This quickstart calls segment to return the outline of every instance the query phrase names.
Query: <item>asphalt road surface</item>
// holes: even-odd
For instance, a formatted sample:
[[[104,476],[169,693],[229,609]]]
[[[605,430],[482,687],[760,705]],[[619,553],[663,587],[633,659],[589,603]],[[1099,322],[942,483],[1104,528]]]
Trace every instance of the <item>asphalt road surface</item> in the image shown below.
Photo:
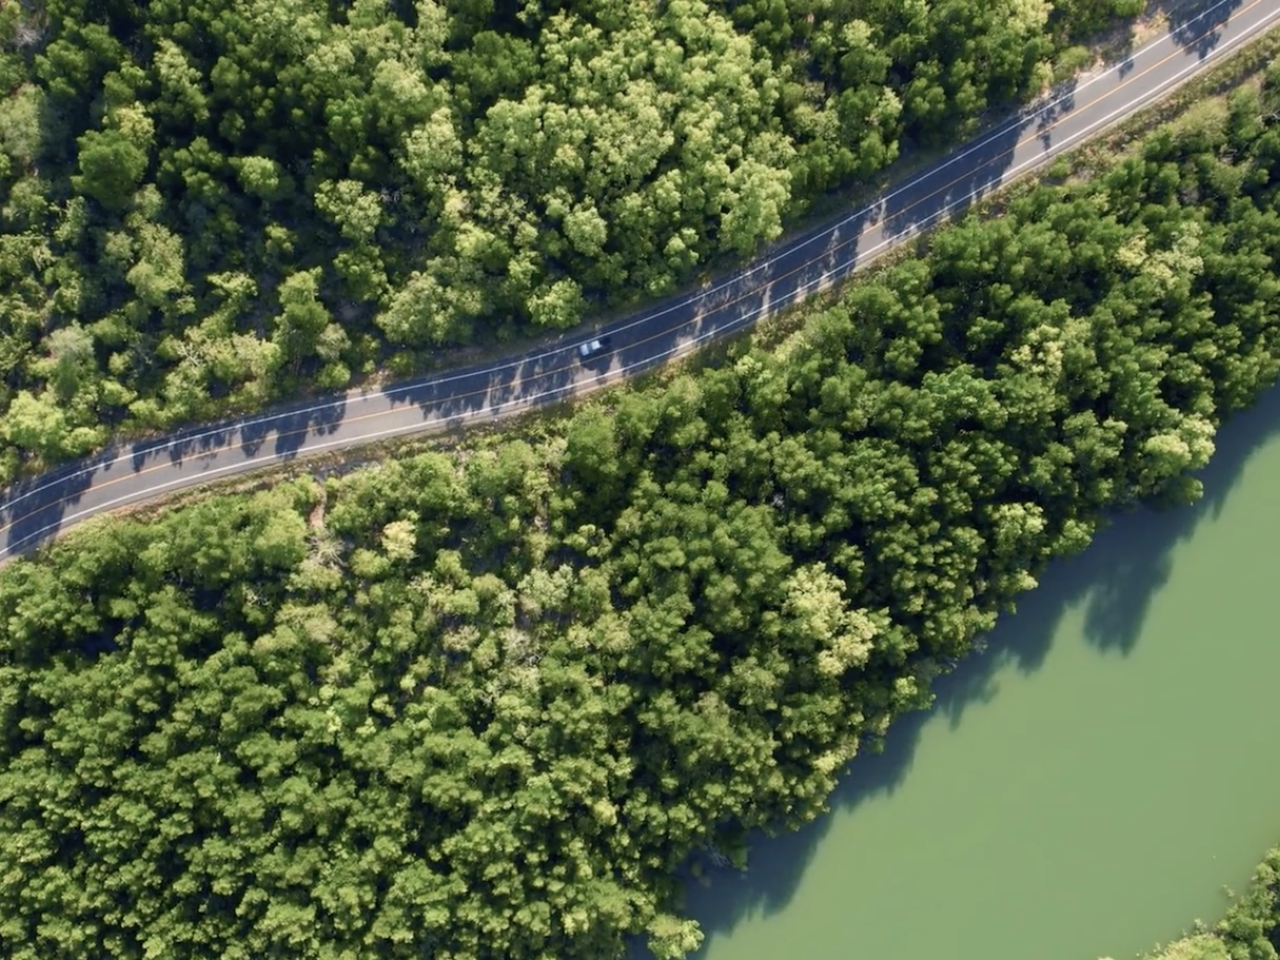
[[[945,216],[1042,165],[1055,155],[1150,103],[1280,20],[1280,0],[1202,0],[1170,23],[1168,32],[1132,53],[1124,62],[1082,77],[860,208],[824,226],[784,241],[753,262],[720,281],[605,326],[568,334],[558,343],[503,361],[281,408],[272,413],[199,428],[115,449],[14,486],[0,495],[0,562],[22,553],[93,515],[163,496],[177,490],[313,454],[352,447],[390,437],[449,429],[556,402],[655,366],[753,322],[843,278]],[[611,336],[610,350],[584,360],[577,353],[580,342],[603,335]]]

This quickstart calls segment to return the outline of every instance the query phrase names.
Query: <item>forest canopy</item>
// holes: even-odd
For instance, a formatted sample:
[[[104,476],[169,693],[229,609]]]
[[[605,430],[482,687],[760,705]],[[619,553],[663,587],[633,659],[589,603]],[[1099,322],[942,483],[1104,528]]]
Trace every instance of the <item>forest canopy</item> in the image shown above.
[[[539,419],[518,437],[489,436],[320,481],[307,476],[249,496],[212,496],[146,521],[102,519],[0,574],[0,954],[19,960],[87,957],[508,960],[599,960],[621,956],[627,935],[643,934],[659,960],[682,958],[700,943],[698,925],[680,914],[678,871],[700,850],[742,861],[747,831],[791,829],[821,812],[838,775],[859,750],[873,749],[895,715],[928,704],[930,681],[964,655],[1052,558],[1084,549],[1106,513],[1142,501],[1174,504],[1195,498],[1219,422],[1273,384],[1280,369],[1280,70],[1266,82],[1199,105],[1093,180],[1041,185],[1010,198],[1000,219],[968,218],[930,238],[927,253],[853,285],[776,349],[740,341],[723,364],[649,387],[614,390],[565,417]]]
[[[934,2],[823,0],[596,0],[575,4],[476,0],[44,0],[0,5],[0,478],[91,451],[118,429],[149,430],[250,409],[302,389],[336,389],[386,363],[401,371],[435,348],[573,326],[593,306],[666,293],[717,257],[749,254],[822,191],[883,169],[906,142],[941,144],[972,130],[984,110],[1040,90],[1052,56],[1083,33],[1142,6],[1132,0],[941,0]]]

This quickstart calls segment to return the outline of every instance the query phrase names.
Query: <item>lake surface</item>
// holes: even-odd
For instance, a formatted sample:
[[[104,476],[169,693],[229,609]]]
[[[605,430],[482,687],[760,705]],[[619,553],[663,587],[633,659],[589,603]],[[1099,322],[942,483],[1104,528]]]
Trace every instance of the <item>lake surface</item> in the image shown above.
[[[1280,840],[1280,766],[1274,759],[1280,725],[1280,390],[1271,390],[1259,406],[1232,419],[1218,435],[1218,454],[1203,476],[1207,495],[1198,505],[1166,513],[1141,512],[1119,516],[1082,556],[1055,565],[990,636],[988,650],[939,683],[937,709],[898,721],[882,755],[858,757],[832,801],[832,813],[793,836],[756,843],[747,875],[716,870],[709,886],[691,885],[687,904],[708,935],[698,960],[1029,960],[1123,960],[1177,935],[1196,918],[1214,921],[1225,911],[1224,885],[1241,888],[1266,849]]]

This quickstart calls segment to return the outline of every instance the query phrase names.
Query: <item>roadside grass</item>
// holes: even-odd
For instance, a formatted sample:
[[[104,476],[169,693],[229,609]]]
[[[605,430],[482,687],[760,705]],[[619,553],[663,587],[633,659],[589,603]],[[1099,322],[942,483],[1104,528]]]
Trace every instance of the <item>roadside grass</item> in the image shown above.
[[[750,348],[783,349],[790,339],[802,336],[809,319],[832,306],[851,285],[867,282],[904,259],[927,255],[933,232],[953,220],[950,216],[875,259],[853,277],[807,297],[803,302],[771,314],[749,327],[630,378],[578,391],[579,395],[464,426],[391,438],[354,447],[262,466],[236,476],[176,492],[158,500],[122,507],[79,524],[64,536],[90,532],[100,523],[122,515],[144,519],[214,496],[247,493],[308,477],[320,480],[422,452],[457,450],[462,442],[482,448],[517,437],[535,444],[555,433],[553,428],[584,402],[606,405],[621,391],[663,389],[676,378],[730,362]],[[1238,88],[1261,85],[1264,70],[1280,53],[1280,28],[1273,28],[1191,81],[1091,139],[1056,156],[1051,162],[969,206],[958,218],[1000,216],[1010,201],[1045,183],[1065,183],[1094,178],[1136,153],[1144,138],[1163,125],[1196,121],[1199,116],[1223,108],[1227,94]],[[862,192],[847,191],[838,206],[842,212],[884,188],[862,186]],[[522,352],[564,338],[564,334],[522,342]],[[513,355],[509,348],[468,358],[499,360]],[[914,160],[921,167],[944,154],[934,153]],[[894,178],[915,168],[894,166]],[[1124,49],[1114,42],[1100,50]]]
[[[634,297],[595,312],[577,327],[503,342],[492,340],[468,346],[419,351],[412,363],[393,375],[386,367],[355,383],[353,387],[377,385],[402,376],[413,376],[480,362],[493,362],[586,336],[589,331],[641,312],[669,298],[693,296],[720,278],[754,260],[723,253],[705,263],[695,279],[659,298]],[[1006,123],[1018,110],[1033,109],[1036,102],[1052,95],[1054,88],[1072,78],[1085,79],[1095,72],[1115,67],[1167,24],[1170,11],[1193,4],[1194,0],[1171,4],[1160,0],[1150,0],[1145,11],[1127,22],[1114,25],[1079,44],[1062,50],[1050,68],[1052,76],[1035,99],[994,104],[964,132],[965,141],[986,135]],[[758,257],[784,244],[789,237],[820,228],[869,203],[895,183],[908,179],[948,156],[955,144],[932,146],[906,144],[895,161],[870,178],[854,182],[815,197],[801,210],[792,212],[784,221],[784,236],[760,249]],[[1184,109],[1188,101],[1239,83],[1238,74],[1260,70],[1280,49],[1280,36],[1271,31],[1143,111],[1159,114],[1156,120],[1143,121],[1142,132]],[[1239,58],[1258,62],[1255,67],[1235,68],[1225,81],[1210,79]],[[1089,141],[1089,145],[1129,129],[1133,118]],[[1037,173],[1018,184],[1038,179]]]
[[[1153,129],[1172,122],[1208,99],[1220,99],[1237,87],[1260,85],[1267,65],[1280,54],[1280,28],[1272,28],[1214,66],[1128,118],[1060,154],[1047,165],[974,202],[961,215],[998,216],[1010,199],[1021,196],[1043,183],[1061,183],[1093,178],[1130,156]],[[854,277],[806,297],[803,303],[766,316],[746,331],[731,335],[663,366],[668,377],[713,365],[732,355],[732,346],[744,342],[770,349],[803,328],[808,317],[833,305],[848,284],[864,282],[906,258],[927,254],[930,233],[954,218],[947,217],[902,245],[874,259]],[[871,180],[823,195],[812,203],[803,216],[788,222],[788,236],[814,230],[872,201],[892,184],[912,176],[946,156],[952,148],[913,149]],[[1151,2],[1147,11],[1128,24],[1108,29],[1085,45],[1062,52],[1064,56],[1076,49],[1088,52],[1083,73],[1114,67],[1167,23],[1167,8]],[[972,130],[971,137],[980,137],[1005,123],[1016,104],[1004,104],[999,119],[989,119]],[[633,305],[594,318],[601,325],[642,309]],[[742,261],[725,258],[715,266],[725,272],[743,266]],[[712,282],[710,271],[701,278],[700,287]],[[699,287],[685,288],[680,295],[693,295]]]
[[[588,335],[592,330],[639,313],[667,299],[692,296],[726,274],[741,268],[753,260],[726,253],[708,259],[694,278],[657,298],[633,294],[612,303],[595,302],[592,313],[574,328],[511,336],[496,332],[474,343],[415,349],[382,349],[373,370],[355,371],[347,390],[372,389],[410,378],[476,364],[512,359],[528,352],[553,348]],[[955,143],[932,146],[902,144],[898,159],[872,177],[824,193],[784,217],[784,237],[760,248],[757,257],[785,242],[786,237],[820,227],[874,198],[894,182],[907,178],[945,157]],[[1055,81],[1117,61],[1161,27],[1168,0],[1149,0],[1145,13],[1108,28],[1079,45],[1064,49],[1049,69]],[[1029,105],[1021,101],[993,104],[958,136],[964,139],[980,136],[1006,122],[1013,112]],[[110,443],[117,445],[152,439],[167,433],[163,430],[136,428],[114,430]],[[332,391],[307,383],[281,402],[296,402],[335,396]],[[344,309],[360,311],[355,305],[343,304],[334,311],[341,314]],[[229,411],[215,419],[230,419],[240,415]],[[267,412],[265,408],[242,414],[246,416]],[[1196,0],[1176,0],[1176,5],[1188,5]],[[1039,96],[1050,92],[1047,84]]]

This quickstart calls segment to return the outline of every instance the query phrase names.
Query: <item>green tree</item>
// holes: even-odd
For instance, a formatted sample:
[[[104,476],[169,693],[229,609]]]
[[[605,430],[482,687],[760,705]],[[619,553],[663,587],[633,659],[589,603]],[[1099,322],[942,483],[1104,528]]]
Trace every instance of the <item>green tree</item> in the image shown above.
[[[281,308],[280,314],[276,317],[273,341],[295,364],[314,352],[321,336],[332,320],[330,313],[319,299],[319,286],[323,269],[317,268],[293,274],[282,281],[277,292]]]
[[[80,174],[72,179],[77,189],[109,208],[120,209],[126,206],[133,192],[141,181],[148,164],[147,152],[122,130],[111,129],[102,131],[88,131],[78,141]]]

